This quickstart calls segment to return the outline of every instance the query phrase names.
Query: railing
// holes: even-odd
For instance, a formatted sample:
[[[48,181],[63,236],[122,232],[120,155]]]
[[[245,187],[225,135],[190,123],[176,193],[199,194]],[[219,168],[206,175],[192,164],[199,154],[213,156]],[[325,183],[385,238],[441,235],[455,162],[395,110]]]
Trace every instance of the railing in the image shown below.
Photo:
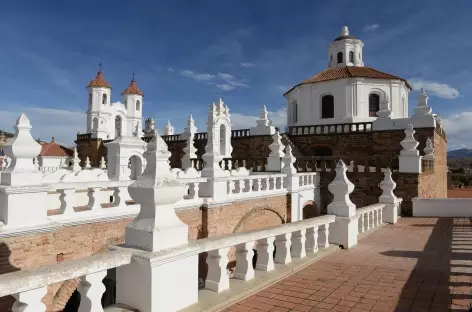
[[[356,210],[356,214],[359,218],[358,219],[358,233],[360,234],[370,230],[379,226],[383,223],[383,209],[385,206],[385,204],[376,204],[368,206]]]
[[[317,173],[299,173],[299,186],[302,187],[312,186],[316,186],[317,183],[316,176]]]
[[[372,132],[372,122],[364,122],[360,123],[337,124],[323,125],[298,126],[289,126],[289,131],[290,135],[303,135],[326,134],[336,134],[347,133]]]
[[[181,134],[177,134],[173,135],[163,135],[161,136],[162,138],[165,142],[180,141],[181,139]]]
[[[152,255],[156,263],[165,263],[174,259],[181,259],[207,252],[206,262],[208,266],[208,271],[205,281],[204,288],[219,293],[230,288],[230,276],[227,270],[229,262],[228,254],[232,246],[236,248],[236,262],[232,278],[247,281],[252,280],[255,276],[254,270],[269,272],[276,269],[275,264],[287,264],[292,262],[292,258],[302,258],[317,253],[320,248],[329,248],[329,225],[336,221],[334,216],[323,216],[253,231],[231,234],[223,236],[192,241],[185,245]],[[33,269],[27,269],[2,275],[0,282],[0,297],[11,295],[16,299],[13,311],[22,311],[19,307],[27,307],[28,311],[42,312],[46,311],[46,307],[41,301],[47,292],[47,286],[67,280],[80,278],[80,283],[78,289],[81,296],[79,311],[86,312],[98,311],[102,304],[101,299],[105,289],[103,282],[108,270],[130,264],[132,256],[137,250],[119,247],[112,247],[112,251],[77,260],[66,261]],[[151,284],[143,284],[142,287],[151,287]],[[127,283],[122,280],[117,280],[117,283]],[[158,311],[160,302],[155,302]],[[253,256],[257,258],[253,267]],[[256,256],[252,248],[257,250]],[[194,287],[198,287],[196,280]]]
[[[90,140],[92,137],[92,133],[86,133],[82,134],[77,134],[77,139],[78,141],[83,140]]]
[[[422,168],[422,172],[427,172],[434,171],[434,159],[424,159],[424,157],[423,156],[421,163]]]
[[[236,197],[240,196],[245,197],[249,196],[252,194],[256,195],[260,195],[260,193],[270,193],[272,194],[278,190],[281,191],[286,192],[286,189],[284,185],[284,178],[287,176],[284,174],[272,174],[274,175],[269,175],[241,176],[235,176],[227,177],[216,179],[217,180],[227,181],[227,193],[228,197]]]
[[[12,312],[26,311],[45,312],[47,307],[42,302],[42,298],[47,294],[47,286],[57,283],[76,278],[80,278],[78,289],[81,296],[79,311],[90,312],[99,311],[96,307],[102,307],[101,298],[106,289],[103,283],[103,280],[107,274],[107,270],[125,265],[131,263],[131,253],[113,252],[102,253],[82,259],[62,262],[49,265],[34,269],[27,269],[1,275],[0,284],[0,297],[11,295],[14,297],[15,301]]]
[[[195,133],[194,141],[195,140],[207,140],[208,136],[207,132],[202,132],[200,133]]]
[[[236,130],[231,130],[231,136],[232,138],[241,137],[245,137],[250,136],[250,129],[240,129]]]
[[[390,156],[380,156],[360,157],[338,156],[314,156],[312,157],[298,157],[294,165],[298,172],[332,172],[336,166],[336,163],[341,159],[347,164],[348,172],[361,173],[380,173],[385,168],[390,168],[393,170],[398,170],[398,157]]]
[[[233,158],[227,158],[223,159],[220,165],[222,169],[227,170],[235,170],[239,168],[245,168],[254,172],[266,172],[267,158],[263,157],[252,157],[247,159]]]

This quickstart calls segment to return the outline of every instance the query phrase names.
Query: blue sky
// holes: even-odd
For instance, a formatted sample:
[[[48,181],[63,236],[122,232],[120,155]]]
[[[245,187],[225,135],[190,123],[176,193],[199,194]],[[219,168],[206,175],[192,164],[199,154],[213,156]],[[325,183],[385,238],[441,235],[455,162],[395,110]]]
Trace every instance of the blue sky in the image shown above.
[[[200,131],[205,131],[206,112],[209,104],[220,96],[230,107],[236,127],[245,127],[253,122],[263,104],[267,105],[276,124],[283,122],[286,102],[282,95],[288,88],[327,67],[327,44],[339,35],[341,27],[346,20],[352,34],[364,40],[364,65],[398,75],[411,81],[416,89],[423,86],[427,89],[433,109],[445,118],[450,148],[472,147],[472,139],[468,132],[472,130],[472,110],[469,101],[472,91],[472,48],[470,18],[472,2],[466,0],[444,1],[435,0],[365,1],[284,1],[280,0],[236,1],[73,1],[17,1],[3,2],[0,14],[0,128],[11,131],[16,117],[23,111],[31,118],[34,136],[48,141],[54,135],[59,142],[71,145],[77,130],[85,131],[87,97],[86,84],[95,76],[99,63],[103,63],[104,78],[112,85],[112,102],[121,101],[121,91],[127,87],[134,71],[139,86],[145,94],[143,106],[145,117],[152,115],[161,130],[169,118],[180,133],[189,113],[193,113]],[[410,93],[410,111],[416,102],[417,90]]]

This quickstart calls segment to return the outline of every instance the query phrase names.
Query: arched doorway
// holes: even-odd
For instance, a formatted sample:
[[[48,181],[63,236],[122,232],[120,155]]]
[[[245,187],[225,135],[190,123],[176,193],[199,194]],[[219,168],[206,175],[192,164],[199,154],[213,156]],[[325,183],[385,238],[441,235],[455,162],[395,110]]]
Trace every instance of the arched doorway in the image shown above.
[[[320,215],[315,203],[314,202],[310,200],[304,204],[302,214],[303,212],[303,220],[310,218],[316,217]]]
[[[142,176],[143,166],[142,161],[140,157],[135,155],[134,155],[130,157],[129,161],[128,166],[130,170],[130,179],[132,180],[136,180],[141,174]]]

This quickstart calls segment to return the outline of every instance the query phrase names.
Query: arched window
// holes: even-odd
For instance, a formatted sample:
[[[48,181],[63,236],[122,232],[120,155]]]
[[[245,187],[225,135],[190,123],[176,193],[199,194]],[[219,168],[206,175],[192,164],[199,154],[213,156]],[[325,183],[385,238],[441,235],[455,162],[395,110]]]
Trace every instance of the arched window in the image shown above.
[[[89,93],[88,96],[88,106],[90,110],[92,107],[92,93]]]
[[[94,129],[98,129],[98,126],[99,122],[97,117],[95,117],[94,119],[93,117],[92,128]]]
[[[297,123],[298,121],[298,104],[296,100],[293,100],[291,109],[292,109],[291,113],[292,119],[292,123]]]
[[[128,102],[126,99],[124,103],[126,110],[128,107]]]
[[[354,53],[355,52],[351,51],[349,53],[349,61],[350,63],[354,63]]]
[[[107,96],[108,95],[104,94],[102,96],[102,104],[105,104],[103,105],[107,104]]]
[[[225,125],[222,124],[220,127],[220,153],[221,155],[225,155],[226,153],[226,129]]]
[[[139,100],[137,100],[136,103],[136,110],[139,111],[140,111],[141,107],[141,104]]]
[[[379,95],[377,94],[370,94],[369,97],[369,116],[372,117],[377,117],[377,112],[379,111],[380,99]]]
[[[334,118],[334,96],[330,95],[326,95],[322,97],[321,102],[321,118],[323,119]]]
[[[343,63],[343,54],[342,52],[338,52],[337,57],[337,61],[338,65],[339,63]]]
[[[120,116],[116,116],[115,121],[115,138],[117,138],[121,136],[122,132],[122,120]]]

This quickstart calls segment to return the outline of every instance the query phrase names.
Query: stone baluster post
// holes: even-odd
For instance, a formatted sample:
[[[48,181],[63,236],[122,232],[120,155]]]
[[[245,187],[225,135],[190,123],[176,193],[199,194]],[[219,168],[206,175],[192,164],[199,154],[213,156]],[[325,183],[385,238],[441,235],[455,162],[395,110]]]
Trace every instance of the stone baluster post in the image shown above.
[[[283,167],[283,164],[281,160],[285,155],[283,151],[285,148],[281,140],[282,138],[277,130],[276,133],[272,136],[273,142],[273,143],[269,145],[269,147],[271,151],[267,160],[267,171],[280,172]]]
[[[45,227],[49,222],[47,215],[47,196],[48,186],[42,184],[42,174],[33,163],[33,159],[40,153],[41,145],[34,140],[30,133],[31,125],[29,120],[26,115],[22,114],[16,121],[15,130],[15,136],[4,145],[4,152],[11,160],[10,165],[1,173],[0,198],[0,221],[4,223],[6,227],[10,228],[40,226]]]
[[[181,161],[182,163],[182,169],[186,169],[192,167],[191,159],[196,159],[197,157],[196,153],[197,151],[196,147],[194,145],[194,139],[197,128],[195,127],[195,123],[193,119],[192,115],[190,115],[184,132],[181,136],[186,139],[186,146],[183,150],[184,154]]]
[[[138,177],[136,181],[127,188],[131,198],[141,205],[140,214],[125,228],[125,247],[134,254],[131,264],[117,268],[117,303],[122,303],[133,307],[142,312],[166,312],[177,311],[198,301],[198,254],[174,259],[168,262],[158,262],[157,252],[188,244],[188,226],[179,219],[174,210],[175,203],[181,200],[188,190],[188,186],[173,176],[170,170],[169,159],[171,155],[166,144],[158,133],[149,143],[144,154],[146,161],[146,167],[142,175]]]
[[[91,165],[89,157],[87,155],[85,162],[85,169],[91,169]]]
[[[402,141],[400,143],[403,148],[400,152],[399,161],[399,171],[407,173],[421,173],[421,160],[422,158],[419,154],[417,147],[419,143],[414,137],[415,130],[413,129],[413,125],[409,124],[407,129],[405,131],[405,139]]]
[[[100,162],[100,169],[105,170],[107,169],[105,160],[104,156],[102,156]]]
[[[252,127],[250,130],[250,134],[253,135],[271,135],[275,134],[275,128],[272,124],[268,117],[268,113],[267,109],[265,105],[263,105],[263,107],[261,111],[260,118],[256,121],[257,125],[256,127]]]
[[[392,174],[391,169],[387,168],[384,173],[384,180],[380,183],[380,187],[383,192],[379,199],[379,203],[385,204],[382,214],[382,222],[385,222],[393,224],[397,223],[399,206],[403,200],[394,195],[393,191],[396,187],[396,183],[392,180]]]
[[[342,160],[339,160],[335,169],[336,175],[333,181],[328,187],[329,191],[334,195],[334,200],[327,206],[328,214],[336,215],[336,219],[335,223],[331,224],[330,235],[330,242],[341,245],[345,248],[349,248],[355,246],[357,243],[358,229],[358,217],[356,214],[356,205],[351,201],[349,195],[354,191],[354,186],[348,179],[346,174],[347,168],[345,164]]]
[[[77,148],[74,148],[74,152],[72,162],[73,163],[72,170],[73,172],[77,172],[83,169],[81,167],[80,164],[80,158],[78,156]]]

